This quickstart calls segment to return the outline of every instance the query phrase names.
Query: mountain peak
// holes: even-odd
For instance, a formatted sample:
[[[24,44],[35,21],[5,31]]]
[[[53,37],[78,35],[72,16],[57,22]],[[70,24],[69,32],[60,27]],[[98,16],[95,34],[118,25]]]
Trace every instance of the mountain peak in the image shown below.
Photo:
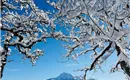
[[[57,77],[55,78],[46,79],[49,80],[83,80],[78,77],[73,77],[71,74],[64,72],[62,73]],[[97,80],[92,78],[90,79],[87,80]]]
[[[64,72],[60,74],[57,78],[57,80],[74,80],[73,76],[71,74]]]
[[[74,78],[71,74],[64,72],[62,73],[58,76],[59,77],[48,79],[49,80],[82,80],[80,79]]]

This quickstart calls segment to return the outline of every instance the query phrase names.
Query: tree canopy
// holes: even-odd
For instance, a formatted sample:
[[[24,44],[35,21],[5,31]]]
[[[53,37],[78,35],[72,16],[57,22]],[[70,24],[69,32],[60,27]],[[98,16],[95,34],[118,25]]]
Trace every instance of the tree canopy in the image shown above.
[[[70,41],[72,44],[69,43],[66,47],[68,50],[68,54],[67,52],[66,57],[70,57],[75,59],[80,56],[86,54],[90,51],[93,51],[91,52],[93,60],[90,66],[80,70],[84,70],[86,72],[90,70],[90,71],[96,68],[96,66],[100,66],[104,61],[108,59],[109,55],[110,56],[116,51],[118,58],[117,62],[114,63],[116,63],[114,68],[111,69],[111,72],[114,72],[119,69],[119,67],[123,70],[128,78],[129,80],[130,78],[130,71],[129,48],[130,47],[129,43],[130,33],[129,34],[130,28],[130,1],[128,0],[60,0],[53,6],[55,7],[59,10],[58,17],[60,17],[60,20],[64,22],[64,24],[68,24],[71,25],[70,36],[75,38],[70,40]],[[76,53],[74,51],[78,50],[76,49],[80,49],[80,52]],[[87,45],[87,48],[84,46]]]
[[[129,61],[130,49],[130,0],[65,0],[47,1],[47,3],[54,7],[55,13],[47,12],[38,8],[34,3],[33,0],[17,0],[13,1],[7,0],[2,0],[1,13],[2,14],[1,21],[1,25],[0,27],[2,32],[4,32],[4,37],[3,35],[1,40],[0,55],[0,60],[1,58],[0,69],[1,73],[2,73],[7,60],[7,56],[9,55],[10,49],[9,47],[12,46],[16,47],[22,55],[23,54],[26,58],[30,59],[33,65],[40,55],[43,55],[43,51],[39,49],[37,49],[33,51],[31,50],[32,46],[38,42],[46,42],[47,37],[48,38],[53,38],[58,40],[62,40],[66,42],[68,42],[63,46],[67,49],[67,53],[63,57],[70,59],[75,59],[75,60],[79,57],[90,52],[91,52],[92,63],[88,66],[82,69],[79,70],[81,71],[85,71],[84,78],[84,80],[86,80],[86,75],[87,71],[95,70],[98,66],[102,68],[101,64],[109,58],[113,53],[117,54],[118,59],[115,63],[115,67],[112,67],[111,72],[114,72],[119,70],[123,70],[128,79],[129,80],[130,78],[130,59]],[[64,27],[68,34],[64,34],[63,32],[55,30],[56,26],[57,27],[58,24]]]

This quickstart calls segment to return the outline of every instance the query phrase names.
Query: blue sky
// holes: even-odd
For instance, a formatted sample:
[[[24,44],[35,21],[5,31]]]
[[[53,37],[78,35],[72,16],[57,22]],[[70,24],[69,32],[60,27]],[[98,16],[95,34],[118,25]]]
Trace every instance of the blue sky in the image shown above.
[[[63,72],[71,73],[71,74],[75,76],[81,75],[84,73],[80,72],[74,72],[74,70],[81,68],[90,63],[89,55],[88,57],[84,56],[82,56],[78,59],[78,63],[73,61],[63,62],[65,63],[61,62],[66,60],[65,59],[63,60],[61,59],[61,55],[67,52],[66,51],[61,45],[63,43],[54,39],[49,39],[48,38],[47,43],[40,43],[36,44],[33,48],[37,48],[44,49],[44,56],[40,57],[39,60],[37,60],[36,66],[32,66],[31,62],[28,60],[22,61],[22,56],[21,54],[16,51],[18,50],[13,49],[11,54],[13,54],[7,58],[15,61],[8,63],[7,63],[6,67],[5,65],[4,75],[2,79],[3,80],[45,80],[49,78],[52,78],[57,76]],[[97,78],[95,79],[102,80],[125,80],[125,77],[122,72],[120,72],[109,74],[109,71],[113,64],[116,62],[117,58],[113,56],[116,56],[116,54],[113,54],[109,60],[103,65],[103,69],[106,71],[104,73],[100,71],[100,70],[93,75],[93,72],[89,72],[88,75],[88,77]],[[53,10],[53,8],[47,4],[46,5],[46,0],[34,0],[36,4],[39,8],[47,11],[49,10]]]

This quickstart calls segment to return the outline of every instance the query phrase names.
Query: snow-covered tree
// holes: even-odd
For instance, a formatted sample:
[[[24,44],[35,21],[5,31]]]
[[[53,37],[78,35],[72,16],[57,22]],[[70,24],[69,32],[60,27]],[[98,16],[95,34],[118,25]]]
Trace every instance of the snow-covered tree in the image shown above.
[[[56,14],[52,16],[47,12],[40,9],[36,6],[33,0],[1,0],[1,19],[0,26],[2,34],[1,36],[0,57],[0,71],[1,75],[0,78],[2,77],[3,73],[4,66],[6,65],[8,55],[11,55],[11,46],[15,47],[20,53],[24,55],[24,59],[30,59],[30,60],[34,66],[35,64],[37,59],[42,55],[43,55],[43,51],[39,49],[37,49],[33,51],[30,49],[38,42],[43,42],[45,43],[47,38],[53,38],[68,41],[68,45],[64,45],[68,52],[67,53],[64,57],[75,59],[76,59],[80,56],[86,54],[90,52],[91,53],[92,63],[81,70],[86,72],[89,71],[96,69],[98,66],[101,67],[101,64],[109,58],[112,54],[116,52],[118,59],[115,63],[115,65],[111,70],[111,72],[114,72],[120,69],[122,69],[126,75],[128,79],[129,80],[130,80],[130,62],[129,58],[130,52],[130,17],[130,0],[56,0],[55,2],[47,1],[48,3],[56,9]],[[69,32],[69,34],[65,35],[61,32],[55,30],[56,27],[54,22],[56,22],[61,23],[64,28]],[[84,76],[84,80],[86,79],[86,73]]]
[[[77,58],[80,56],[88,53],[91,52],[92,61],[91,65],[80,70],[85,72],[93,70],[97,68],[97,66],[100,66],[101,68],[101,64],[109,58],[112,54],[116,52],[118,59],[115,63],[115,67],[111,69],[111,72],[114,72],[120,69],[122,69],[126,75],[128,79],[129,80],[130,80],[130,58],[129,60],[130,52],[130,0],[59,0],[55,2],[52,2],[48,1],[49,3],[55,7],[58,11],[57,15],[56,16],[58,20],[57,21],[61,22],[65,27],[69,27],[68,31],[70,32],[69,35],[70,37],[74,37],[70,39],[68,45],[64,46],[67,48],[68,52],[64,57],[76,59]],[[84,78],[86,75],[85,73]]]
[[[0,78],[2,78],[3,74],[4,66],[6,65],[7,61],[8,54],[9,55],[11,55],[11,49],[10,47],[16,48],[22,55],[23,53],[23,59],[30,59],[30,60],[34,66],[35,64],[37,59],[42,55],[43,55],[43,50],[37,49],[33,51],[31,49],[35,44],[39,42],[43,42],[45,43],[47,38],[53,38],[63,40],[65,40],[63,35],[62,32],[55,31],[54,18],[50,16],[49,18],[50,13],[39,9],[35,4],[33,0],[1,0],[1,8],[0,6],[1,12],[1,19],[0,17],[1,22],[0,23],[1,34],[0,57]]]

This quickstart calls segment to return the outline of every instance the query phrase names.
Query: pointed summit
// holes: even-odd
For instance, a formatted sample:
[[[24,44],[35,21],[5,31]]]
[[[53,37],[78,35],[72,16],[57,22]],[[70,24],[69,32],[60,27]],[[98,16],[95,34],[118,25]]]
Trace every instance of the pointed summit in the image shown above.
[[[63,72],[63,73],[59,75],[56,79],[59,80],[74,80],[73,76],[71,74]]]
[[[48,80],[82,80],[78,78],[74,78],[71,74],[64,72],[62,73],[57,77],[56,78],[46,79]]]

